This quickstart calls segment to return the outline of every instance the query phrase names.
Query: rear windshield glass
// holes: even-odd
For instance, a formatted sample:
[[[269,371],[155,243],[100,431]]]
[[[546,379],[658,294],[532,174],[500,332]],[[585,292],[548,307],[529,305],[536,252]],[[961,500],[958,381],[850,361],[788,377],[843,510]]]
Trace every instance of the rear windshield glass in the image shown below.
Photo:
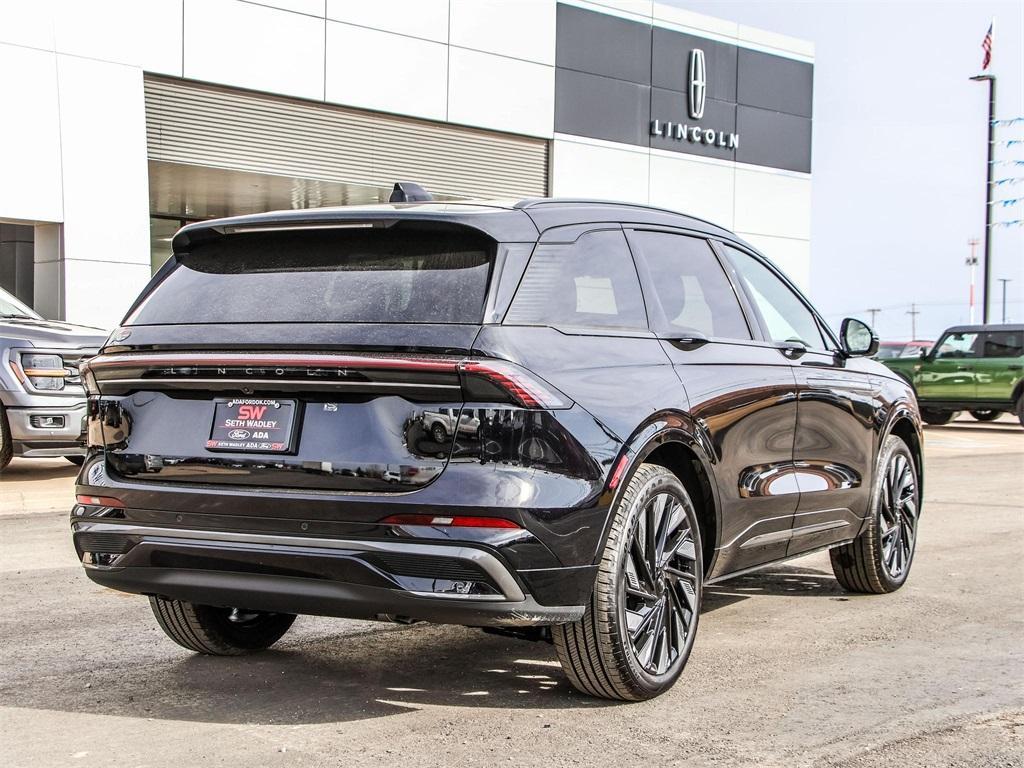
[[[135,325],[277,322],[418,323],[481,323],[494,243],[472,232],[416,228],[398,225],[387,229],[291,231],[235,234],[193,248],[192,252],[178,255],[178,263],[128,320]]]

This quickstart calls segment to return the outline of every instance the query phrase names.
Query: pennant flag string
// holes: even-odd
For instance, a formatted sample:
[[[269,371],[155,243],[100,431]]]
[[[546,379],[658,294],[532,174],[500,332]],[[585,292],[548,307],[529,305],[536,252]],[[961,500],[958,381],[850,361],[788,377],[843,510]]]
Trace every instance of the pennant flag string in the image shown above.
[[[1024,123],[1024,116],[1020,117],[1016,117],[1007,119],[997,120],[992,120],[992,125],[997,126],[1006,126],[1015,125],[1019,124]]]
[[[1014,198],[1010,199],[996,200],[989,203],[992,205],[1000,205],[1004,207],[1008,207],[1019,204],[1024,202],[1024,198]]]
[[[999,186],[1020,184],[1018,183],[1024,182],[1024,177],[1009,177],[1001,179],[994,180],[992,185]]]
[[[1013,220],[993,222],[991,226],[996,227],[1004,227],[1019,226],[1024,225],[1024,219],[1016,219],[1018,220]]]

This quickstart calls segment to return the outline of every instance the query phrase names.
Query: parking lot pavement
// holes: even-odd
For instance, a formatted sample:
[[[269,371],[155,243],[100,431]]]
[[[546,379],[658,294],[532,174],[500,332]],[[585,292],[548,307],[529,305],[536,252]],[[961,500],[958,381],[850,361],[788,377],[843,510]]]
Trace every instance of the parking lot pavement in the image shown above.
[[[412,627],[302,617],[275,650],[248,658],[219,659],[189,655],[161,635],[144,599],[94,587],[78,570],[65,523],[74,468],[55,462],[14,462],[0,481],[0,733],[5,766],[142,765],[313,766],[326,765],[634,765],[921,766],[1016,766],[1024,764],[1024,569],[1022,565],[1024,429],[1005,419],[986,424],[963,421],[926,431],[925,504],[917,555],[909,583],[893,596],[854,596],[843,593],[832,577],[826,554],[818,554],[709,588],[694,655],[675,689],[651,702],[624,705],[588,699],[569,689],[547,644],[512,641],[464,628],[420,625]]]

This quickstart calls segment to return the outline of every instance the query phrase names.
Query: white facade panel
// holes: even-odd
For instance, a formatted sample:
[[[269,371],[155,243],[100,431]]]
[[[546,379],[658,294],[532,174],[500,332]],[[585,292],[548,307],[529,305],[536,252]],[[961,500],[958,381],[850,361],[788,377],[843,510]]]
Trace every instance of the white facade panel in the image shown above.
[[[322,18],[325,18],[326,0],[249,0],[260,4],[275,8]]]
[[[740,231],[808,240],[810,238],[811,216],[811,179],[804,175],[796,175],[785,172],[736,167],[736,199],[735,228]]]
[[[327,21],[326,100],[344,105],[439,120],[445,120],[448,61],[448,47],[443,44],[336,22]]]
[[[647,203],[649,184],[649,157],[646,151],[629,148],[556,138],[553,144],[552,157],[552,195],[556,197],[575,197],[620,200],[628,202]]]
[[[326,13],[329,19],[356,25],[444,43],[448,43],[449,15],[449,0],[374,0],[370,2],[354,2],[350,0],[327,0]],[[368,66],[370,62],[364,62],[364,66]]]
[[[701,218],[728,229],[733,229],[735,188],[734,169],[729,165],[724,163],[702,160],[694,156],[670,155],[666,153],[652,153],[650,161],[650,204],[670,209]]]
[[[324,21],[309,16],[235,0],[186,0],[184,14],[184,77],[311,99],[324,99]]]
[[[52,6],[49,2],[0,2],[0,43],[5,43],[47,50],[52,50],[54,44]]]
[[[775,237],[740,231],[736,233],[764,254],[778,267],[805,293],[810,290],[810,240],[793,238]]]
[[[554,66],[555,60],[556,0],[519,0],[515,3],[504,0],[451,0],[450,44]]]
[[[148,189],[142,73],[140,69],[61,54],[58,58],[61,144],[63,164],[64,231],[63,244],[66,305],[65,320],[95,325],[116,321],[141,289],[149,272]],[[108,278],[104,290],[84,290],[102,274]],[[104,93],[103,119],[98,121],[95,93]],[[117,210],[116,223],[111,220],[111,210]]]
[[[0,73],[16,73],[16,76],[5,77],[1,98],[8,104],[18,106],[0,120],[0,217],[12,219],[58,221],[62,219],[60,124],[57,97],[57,73],[54,53],[28,48],[0,44]]]
[[[65,320],[109,330],[117,326],[137,296],[148,282],[151,276],[151,269],[147,258],[147,264],[124,264],[109,262],[65,261]]]
[[[182,76],[182,24],[183,0],[93,0],[89,3],[78,0],[54,0],[54,29],[55,47],[58,52],[143,67],[146,71]]]
[[[450,65],[448,95],[448,121],[491,129],[544,137],[552,137],[554,118],[554,67],[454,47],[450,49]]]

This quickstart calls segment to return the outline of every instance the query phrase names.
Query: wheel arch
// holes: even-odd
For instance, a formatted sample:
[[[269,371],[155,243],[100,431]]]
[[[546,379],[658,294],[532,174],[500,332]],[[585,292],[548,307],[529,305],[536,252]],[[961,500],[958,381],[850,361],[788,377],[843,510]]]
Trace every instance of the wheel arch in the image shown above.
[[[914,411],[905,403],[896,408],[883,435],[879,448],[888,436],[893,435],[899,437],[908,445],[914,460],[921,495],[923,496],[924,482],[923,439],[919,421]]]
[[[610,508],[614,508],[637,468],[644,463],[652,463],[665,467],[680,479],[697,508],[698,523],[700,527],[704,573],[710,573],[720,534],[720,498],[713,467],[715,463],[710,437],[703,428],[686,414],[678,412],[662,412],[653,417],[634,433],[624,445],[619,462],[625,461],[625,469],[620,473]],[[598,558],[606,542],[612,518],[609,514],[597,554]]]

